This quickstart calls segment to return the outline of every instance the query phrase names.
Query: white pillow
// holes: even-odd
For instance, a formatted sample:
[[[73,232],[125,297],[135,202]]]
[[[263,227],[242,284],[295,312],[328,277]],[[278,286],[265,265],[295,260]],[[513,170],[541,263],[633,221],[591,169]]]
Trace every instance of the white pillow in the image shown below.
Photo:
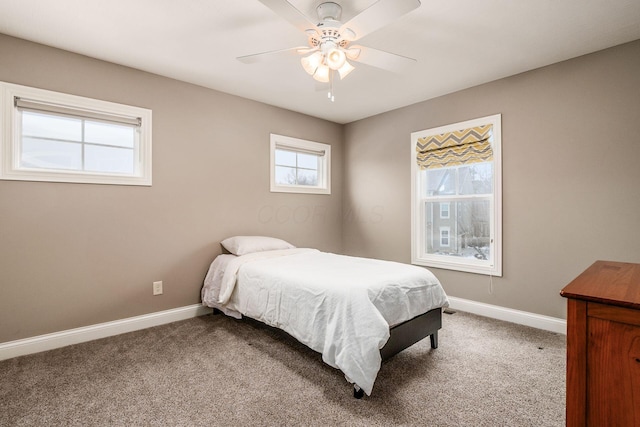
[[[231,253],[238,256],[256,252],[267,251],[271,250],[292,249],[296,247],[283,240],[275,238],[262,236],[235,236],[226,239],[221,242],[221,245]]]

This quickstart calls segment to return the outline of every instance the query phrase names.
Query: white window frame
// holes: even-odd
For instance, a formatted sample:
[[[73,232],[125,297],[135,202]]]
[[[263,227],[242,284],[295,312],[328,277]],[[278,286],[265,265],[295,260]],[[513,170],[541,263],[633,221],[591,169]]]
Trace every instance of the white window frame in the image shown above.
[[[431,267],[502,277],[502,172],[501,149],[501,114],[494,115],[426,130],[411,133],[411,230],[412,264]],[[416,162],[416,148],[418,139],[434,135],[480,126],[492,123],[493,129],[492,145],[494,166],[493,171],[493,196],[490,200],[490,220],[491,224],[490,243],[490,260],[481,260],[426,253],[425,245],[427,233],[426,215],[423,198],[425,182],[423,178],[423,174]],[[449,232],[450,244],[452,237]],[[444,195],[442,199],[448,198]]]
[[[148,109],[62,93],[4,82],[0,82],[0,180],[11,180],[80,183],[152,186],[152,112]],[[77,118],[89,118],[99,116],[112,116],[125,118],[129,120],[135,119],[139,121],[137,142],[134,148],[134,174],[125,174],[102,172],[20,167],[21,147],[21,113],[15,104],[16,98],[23,99],[69,111],[72,117],[77,112]]]
[[[295,138],[276,134],[270,134],[270,192],[298,193],[317,194],[331,194],[331,146],[327,144]],[[289,185],[277,184],[275,178],[275,153],[276,149],[282,149],[296,152],[318,154],[319,158],[318,173],[318,185],[314,186],[304,185]]]

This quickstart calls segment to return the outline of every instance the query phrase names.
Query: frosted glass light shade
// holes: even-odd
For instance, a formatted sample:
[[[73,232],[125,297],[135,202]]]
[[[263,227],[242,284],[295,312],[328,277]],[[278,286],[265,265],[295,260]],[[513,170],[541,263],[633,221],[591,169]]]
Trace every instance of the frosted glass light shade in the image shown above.
[[[311,55],[301,58],[301,63],[305,71],[310,75],[314,75],[314,74],[322,62],[322,55],[320,52],[316,52]]]
[[[345,61],[342,67],[341,67],[337,70],[340,76],[340,79],[344,79],[349,73],[355,69],[356,68],[349,63],[350,62]]]
[[[320,82],[329,82],[329,78],[330,68],[325,65],[320,65],[317,69],[313,76],[314,79]]]
[[[338,49],[334,48],[329,51],[326,58],[327,60],[327,65],[333,70],[338,70],[345,64],[346,56],[344,52]]]

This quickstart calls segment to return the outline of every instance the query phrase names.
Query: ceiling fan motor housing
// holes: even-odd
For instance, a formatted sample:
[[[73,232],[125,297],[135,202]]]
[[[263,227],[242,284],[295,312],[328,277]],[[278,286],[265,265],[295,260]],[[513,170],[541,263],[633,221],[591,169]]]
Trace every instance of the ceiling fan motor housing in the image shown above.
[[[342,9],[340,5],[334,2],[324,2],[319,5],[316,9],[320,22],[317,26],[321,26],[325,24],[325,21],[340,21]]]

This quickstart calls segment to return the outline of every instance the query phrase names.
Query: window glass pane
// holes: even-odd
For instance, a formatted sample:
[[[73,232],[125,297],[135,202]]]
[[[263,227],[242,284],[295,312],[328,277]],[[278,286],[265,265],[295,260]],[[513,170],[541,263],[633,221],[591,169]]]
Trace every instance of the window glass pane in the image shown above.
[[[275,166],[275,183],[282,185],[292,185],[296,184],[296,169],[294,168],[279,166]]]
[[[275,165],[287,166],[296,167],[296,153],[291,151],[276,149],[275,152]]]
[[[134,148],[135,133],[135,129],[130,126],[123,125],[112,123],[85,121],[85,141],[90,142],[108,145],[131,148]]]
[[[55,169],[78,170],[82,170],[82,148],[81,144],[48,140],[44,139],[26,138],[22,138],[22,151],[20,161],[21,167]]]
[[[297,182],[298,185],[314,186],[318,186],[318,172],[315,170],[302,169],[298,169]]]
[[[426,195],[451,195],[455,194],[455,169],[449,168],[441,168],[439,169],[428,169],[424,171],[426,178]]]
[[[85,170],[89,171],[113,173],[119,173],[134,174],[134,150],[125,148],[118,148],[90,145],[85,145]]]
[[[55,115],[50,115],[27,111],[22,111],[22,135],[28,137],[44,137],[52,139],[59,139],[71,141],[81,141],[82,137],[82,121],[79,119]]]
[[[461,167],[458,169],[459,177],[459,194],[467,195],[472,194],[489,194],[493,192],[493,163],[477,163],[470,165]]]
[[[437,203],[431,202],[425,202],[425,246],[427,254],[434,254],[485,260],[490,259],[490,205],[489,200],[468,200],[451,203],[450,218],[442,218],[438,215],[439,207]],[[446,246],[444,240],[444,234],[440,230],[449,230],[446,234]]]
[[[312,154],[298,153],[297,156],[298,162],[297,166],[301,168],[317,170],[318,168],[318,156]]]

